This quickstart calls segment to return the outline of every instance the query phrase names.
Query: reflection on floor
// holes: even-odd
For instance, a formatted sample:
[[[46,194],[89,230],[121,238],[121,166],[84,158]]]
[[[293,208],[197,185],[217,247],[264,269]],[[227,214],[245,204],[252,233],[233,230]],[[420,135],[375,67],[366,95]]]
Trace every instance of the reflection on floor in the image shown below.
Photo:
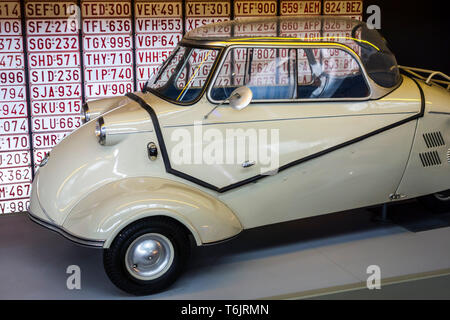
[[[365,282],[368,276],[366,270],[369,265],[379,265],[383,278],[393,277],[450,268],[450,214],[437,216],[428,212],[419,204],[414,201],[395,205],[389,208],[391,223],[375,223],[372,218],[379,209],[361,209],[250,230],[233,240],[219,245],[196,248],[186,272],[171,288],[160,294],[139,298],[147,299],[251,299],[277,296],[350,284]],[[0,299],[112,299],[135,298],[120,291],[112,285],[103,271],[101,250],[79,247],[51,232],[33,224],[24,214],[0,216]],[[68,290],[66,286],[67,277],[66,270],[69,265],[78,265],[81,269],[81,290]]]

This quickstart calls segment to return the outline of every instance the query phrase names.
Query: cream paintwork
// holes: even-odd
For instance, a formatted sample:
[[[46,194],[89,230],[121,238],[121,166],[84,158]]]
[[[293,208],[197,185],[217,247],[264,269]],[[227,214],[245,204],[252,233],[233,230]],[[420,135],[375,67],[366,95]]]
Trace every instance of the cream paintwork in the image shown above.
[[[126,97],[122,96],[117,96],[119,97],[113,97],[95,100],[89,102],[89,116],[88,114],[89,121],[93,120],[97,118],[102,114],[106,112],[114,109],[124,105],[130,102],[130,99]]]
[[[101,146],[94,135],[95,121],[91,121],[71,134],[53,149],[47,165],[40,169],[33,183],[30,212],[41,219],[47,221],[80,238],[106,241],[103,246],[107,249],[119,231],[131,223],[145,217],[159,215],[169,216],[183,224],[193,235],[198,245],[219,241],[232,237],[245,229],[285,221],[388,202],[390,193],[403,192],[407,198],[449,189],[448,163],[432,169],[423,169],[417,161],[417,153],[422,152],[421,132],[442,130],[447,144],[440,151],[443,155],[449,147],[449,116],[430,114],[430,110],[449,113],[449,94],[445,91],[427,87],[422,83],[427,101],[425,117],[407,123],[258,181],[221,194],[167,172],[161,155],[154,161],[149,160],[146,147],[149,142],[155,142],[161,149],[149,114],[135,102],[123,97],[105,100],[103,116],[107,130],[107,146]],[[402,85],[387,96],[378,100],[351,102],[299,102],[283,104],[254,104],[239,112],[226,106],[221,107],[204,122],[205,126],[223,130],[231,126],[225,122],[238,122],[232,128],[280,129],[280,165],[340,144],[419,113],[421,100],[418,88],[409,78],[404,77]],[[195,105],[187,107],[172,104],[149,93],[136,93],[152,107],[157,115],[169,154],[174,144],[170,136],[178,126],[190,130],[192,123],[201,119],[213,106],[204,95]],[[259,174],[259,164],[245,171],[239,162],[233,166],[196,166],[171,164],[173,168],[221,187]],[[102,101],[91,102],[96,114],[101,114]],[[380,95],[380,89],[372,87],[372,91]]]

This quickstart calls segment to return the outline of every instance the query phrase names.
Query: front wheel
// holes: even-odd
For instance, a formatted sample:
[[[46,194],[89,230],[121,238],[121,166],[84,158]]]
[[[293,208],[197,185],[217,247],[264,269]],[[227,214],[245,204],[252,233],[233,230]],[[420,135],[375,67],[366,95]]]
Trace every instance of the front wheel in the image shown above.
[[[120,232],[111,245],[109,249],[105,249],[103,257],[105,271],[112,282],[119,288],[128,293],[136,295],[145,295],[159,292],[171,285],[181,273],[188,259],[190,251],[190,244],[188,236],[183,227],[168,219],[158,218],[156,219],[142,220],[132,224]]]
[[[450,189],[445,191],[440,192],[430,195],[419,198],[419,201],[423,203],[423,204],[434,212],[437,213],[445,213],[450,212]]]

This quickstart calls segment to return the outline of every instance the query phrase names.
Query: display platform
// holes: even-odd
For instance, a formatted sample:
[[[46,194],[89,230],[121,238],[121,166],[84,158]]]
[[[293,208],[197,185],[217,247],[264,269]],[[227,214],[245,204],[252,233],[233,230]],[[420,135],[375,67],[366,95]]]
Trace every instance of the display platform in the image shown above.
[[[245,231],[237,238],[219,245],[196,248],[187,270],[173,286],[162,293],[137,299],[249,299],[276,298],[294,299],[326,296],[338,292],[361,291],[364,298],[370,298],[378,293],[363,288],[368,276],[366,267],[377,264],[381,269],[382,287],[394,283],[403,283],[419,279],[435,279],[450,272],[450,214],[432,215],[416,201],[389,206],[388,223],[373,222],[372,218],[378,210],[360,209]],[[101,250],[80,247],[52,232],[33,224],[25,214],[0,215],[0,299],[136,299],[115,288],[103,271]],[[68,276],[66,269],[71,265],[78,265],[81,269],[81,290],[68,290],[66,284]],[[423,291],[420,298],[435,298],[433,290]]]

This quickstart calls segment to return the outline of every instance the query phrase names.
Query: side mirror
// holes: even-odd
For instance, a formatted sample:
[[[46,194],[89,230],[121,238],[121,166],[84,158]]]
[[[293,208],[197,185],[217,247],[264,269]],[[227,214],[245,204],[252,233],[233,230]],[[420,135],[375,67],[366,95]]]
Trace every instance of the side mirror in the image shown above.
[[[238,88],[233,91],[228,99],[229,102],[231,107],[236,110],[241,110],[248,106],[250,103],[252,99],[253,95],[251,89],[245,86],[243,86]]]

